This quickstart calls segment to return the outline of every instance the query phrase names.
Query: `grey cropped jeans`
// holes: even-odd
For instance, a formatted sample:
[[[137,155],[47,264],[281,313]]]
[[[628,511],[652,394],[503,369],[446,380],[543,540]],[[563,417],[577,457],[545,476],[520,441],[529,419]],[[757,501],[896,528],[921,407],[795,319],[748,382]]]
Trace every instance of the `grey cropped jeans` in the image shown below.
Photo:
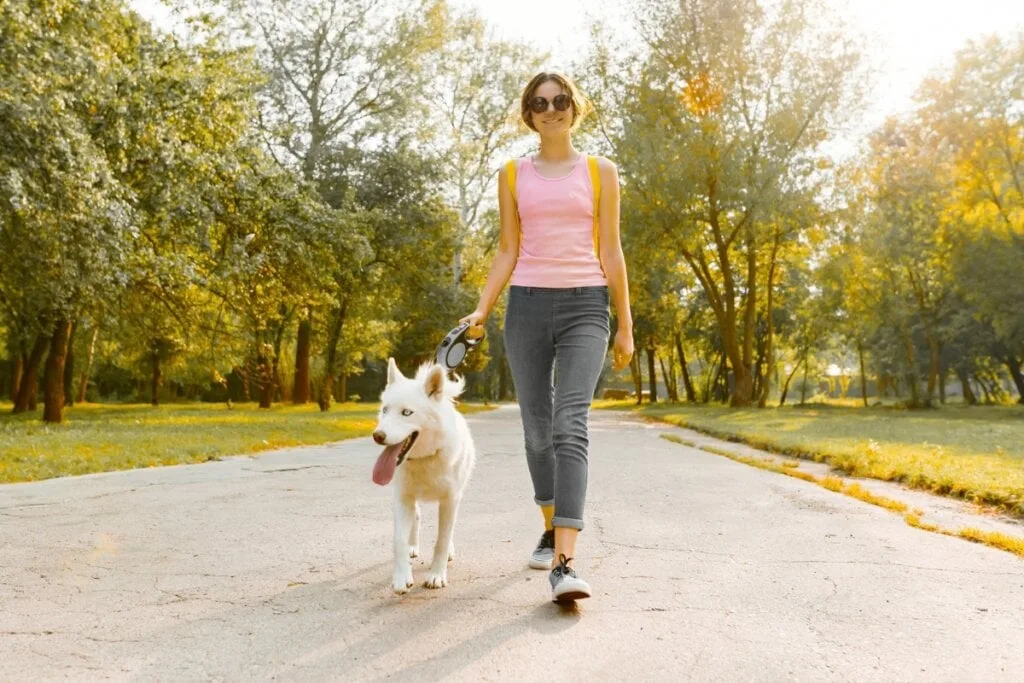
[[[588,474],[588,421],[591,402],[605,360],[610,334],[609,291],[607,286],[560,288],[510,286],[504,333],[506,351],[520,407],[528,465],[538,506],[554,505],[553,526],[583,529],[583,514]]]

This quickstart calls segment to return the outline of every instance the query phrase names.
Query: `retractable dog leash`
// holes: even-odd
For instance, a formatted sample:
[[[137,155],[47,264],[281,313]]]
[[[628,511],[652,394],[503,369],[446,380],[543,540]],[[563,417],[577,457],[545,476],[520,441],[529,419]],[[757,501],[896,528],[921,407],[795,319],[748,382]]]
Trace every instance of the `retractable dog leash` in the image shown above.
[[[455,369],[463,362],[469,351],[475,347],[483,340],[484,336],[482,329],[478,332],[471,329],[470,324],[466,322],[459,325],[447,333],[435,351],[435,361],[449,372]]]

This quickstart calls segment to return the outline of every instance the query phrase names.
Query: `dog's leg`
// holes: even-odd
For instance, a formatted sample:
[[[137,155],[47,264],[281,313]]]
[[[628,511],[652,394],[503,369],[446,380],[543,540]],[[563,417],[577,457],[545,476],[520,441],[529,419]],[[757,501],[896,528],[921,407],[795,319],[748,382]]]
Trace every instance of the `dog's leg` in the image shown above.
[[[409,556],[409,545],[410,531],[415,519],[415,499],[398,497],[396,494],[394,510],[394,563],[393,589],[396,594],[405,594],[413,584],[413,576]]]
[[[453,532],[459,500],[453,497],[444,498],[439,502],[438,525],[438,535],[434,550],[433,560],[425,584],[428,588],[440,588],[447,585],[447,564],[452,546]]]
[[[420,504],[415,504],[415,514],[409,539],[409,557],[413,558],[418,557],[418,539],[421,516]]]

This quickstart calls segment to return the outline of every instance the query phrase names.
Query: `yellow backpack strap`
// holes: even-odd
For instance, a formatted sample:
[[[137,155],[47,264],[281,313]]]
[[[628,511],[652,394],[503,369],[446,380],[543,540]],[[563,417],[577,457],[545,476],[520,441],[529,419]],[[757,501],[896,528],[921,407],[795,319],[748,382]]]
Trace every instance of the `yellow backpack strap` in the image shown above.
[[[593,228],[593,239],[595,254],[600,260],[599,241],[599,209],[600,203],[601,187],[598,158],[594,156],[588,156],[588,164],[593,190],[594,199],[593,212],[594,219]]]
[[[521,232],[521,225],[518,213],[518,200],[516,192],[517,160],[514,159],[507,162],[506,167],[508,184],[513,201],[513,208],[515,218]]]

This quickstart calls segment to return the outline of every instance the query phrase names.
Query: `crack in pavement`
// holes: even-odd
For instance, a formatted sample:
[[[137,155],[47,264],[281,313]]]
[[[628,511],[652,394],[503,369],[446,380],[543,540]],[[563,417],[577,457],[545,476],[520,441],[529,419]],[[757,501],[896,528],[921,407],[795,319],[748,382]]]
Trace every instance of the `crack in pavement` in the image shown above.
[[[326,468],[328,465],[319,464],[317,465],[313,465],[270,469],[248,468],[243,468],[243,471],[268,474],[275,473],[301,471],[305,470]]]

